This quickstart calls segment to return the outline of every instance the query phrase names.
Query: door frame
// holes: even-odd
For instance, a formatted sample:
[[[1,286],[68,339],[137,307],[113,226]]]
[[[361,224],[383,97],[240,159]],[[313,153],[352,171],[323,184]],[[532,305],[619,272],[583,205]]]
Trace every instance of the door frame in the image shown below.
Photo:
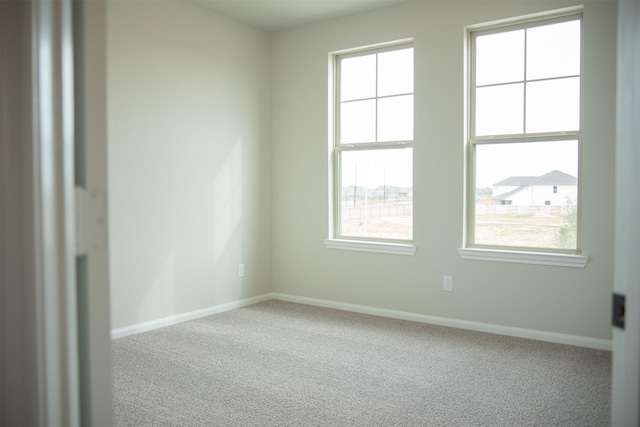
[[[86,299],[78,299],[75,188],[76,164],[87,163],[87,184],[106,194],[106,6],[103,1],[33,0],[0,3],[0,135],[0,425],[110,425],[112,421],[110,340],[107,249],[87,255]],[[85,50],[96,49],[81,56],[74,47],[74,20],[88,29],[80,37]],[[77,129],[82,129],[85,137],[83,159],[76,158],[75,146]],[[76,67],[86,78],[80,87],[74,79],[74,58]],[[86,335],[79,334],[78,312],[84,314]],[[82,101],[80,116],[75,115],[74,98]],[[74,6],[81,6],[81,13],[74,13]]]
[[[113,415],[112,402],[109,271],[108,241],[107,158],[107,35],[106,23],[107,2],[103,0],[74,1],[75,37],[75,79],[76,126],[75,185],[87,189],[88,197],[97,196],[101,199],[100,224],[85,223],[89,228],[82,233],[85,237],[98,235],[100,243],[83,242],[88,251],[77,258],[80,349],[81,425],[111,425]]]
[[[615,327],[613,331],[612,410],[612,426],[640,426],[640,262],[640,224],[637,219],[640,208],[640,189],[636,186],[640,179],[640,124],[638,120],[640,116],[640,0],[626,0],[618,2],[617,119],[616,164],[616,218],[614,284],[614,293],[625,296],[624,329]]]

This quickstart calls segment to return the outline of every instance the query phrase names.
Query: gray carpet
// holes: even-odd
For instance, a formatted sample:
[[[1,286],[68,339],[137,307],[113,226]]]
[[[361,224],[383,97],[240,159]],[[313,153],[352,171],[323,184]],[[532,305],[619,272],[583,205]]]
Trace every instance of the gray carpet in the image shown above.
[[[442,327],[277,301],[267,302],[117,340],[112,345],[113,360],[114,424],[120,426],[442,426],[609,426],[610,408],[611,356],[609,352]]]

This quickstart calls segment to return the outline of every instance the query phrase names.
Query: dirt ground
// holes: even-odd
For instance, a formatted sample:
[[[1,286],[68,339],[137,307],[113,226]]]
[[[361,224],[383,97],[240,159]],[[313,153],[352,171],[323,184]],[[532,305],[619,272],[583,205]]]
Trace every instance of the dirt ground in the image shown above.
[[[345,236],[351,236],[393,239],[412,240],[412,216],[400,216],[394,217],[371,218],[366,221],[360,219],[345,221],[342,226],[342,234]]]
[[[541,247],[550,248],[558,247],[575,248],[575,230],[569,228],[566,220],[563,216],[547,215],[477,215],[476,220],[476,229],[475,244],[481,244],[507,246],[519,246],[537,248]],[[572,244],[568,245],[561,243],[561,236],[563,232],[570,233]]]
[[[500,246],[513,246],[537,248],[575,248],[575,229],[568,225],[565,217],[553,215],[477,215],[476,220],[476,230],[475,243]],[[412,216],[399,216],[397,217],[369,218],[367,222],[359,219],[351,220],[343,222],[342,235],[349,236],[410,240],[412,239]],[[569,237],[562,240],[562,232]]]

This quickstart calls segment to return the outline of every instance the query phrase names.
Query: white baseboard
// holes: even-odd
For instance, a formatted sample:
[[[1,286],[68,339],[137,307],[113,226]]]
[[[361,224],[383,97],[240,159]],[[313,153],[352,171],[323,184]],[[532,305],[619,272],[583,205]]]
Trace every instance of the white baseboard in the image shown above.
[[[513,327],[435,316],[378,308],[320,299],[277,293],[273,293],[273,299],[342,310],[385,317],[431,324],[489,333],[537,340],[555,343],[612,351],[612,341],[610,340],[566,334],[542,331]]]
[[[169,316],[154,320],[111,330],[111,340],[116,339],[176,324],[212,315],[255,304],[273,299],[272,293],[262,295],[234,301],[206,308]]]
[[[603,339],[535,330],[469,321],[465,320],[427,315],[326,300],[279,293],[270,293],[258,296],[230,302],[202,309],[115,329],[111,331],[111,339],[116,339],[212,315],[255,304],[273,299],[372,315],[469,330],[557,343],[611,351],[612,347],[612,341]]]

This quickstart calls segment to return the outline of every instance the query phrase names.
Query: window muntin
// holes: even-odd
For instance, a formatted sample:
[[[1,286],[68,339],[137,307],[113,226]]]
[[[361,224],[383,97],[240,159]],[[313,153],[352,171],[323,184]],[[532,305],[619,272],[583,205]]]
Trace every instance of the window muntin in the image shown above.
[[[525,134],[579,130],[580,96],[580,49],[581,19],[543,25],[538,22],[535,26],[501,32],[472,33],[472,73],[475,109],[472,136],[489,136]]]
[[[335,72],[334,79],[336,90],[334,111],[336,124],[334,146],[334,237],[361,240],[401,242],[410,242],[413,238],[413,104],[413,47],[409,44],[398,45],[335,56]]]
[[[467,247],[478,247],[558,252],[579,253],[580,193],[579,189],[580,111],[580,65],[581,15],[572,15],[499,28],[484,29],[470,33],[470,84],[469,173],[467,237]]]

